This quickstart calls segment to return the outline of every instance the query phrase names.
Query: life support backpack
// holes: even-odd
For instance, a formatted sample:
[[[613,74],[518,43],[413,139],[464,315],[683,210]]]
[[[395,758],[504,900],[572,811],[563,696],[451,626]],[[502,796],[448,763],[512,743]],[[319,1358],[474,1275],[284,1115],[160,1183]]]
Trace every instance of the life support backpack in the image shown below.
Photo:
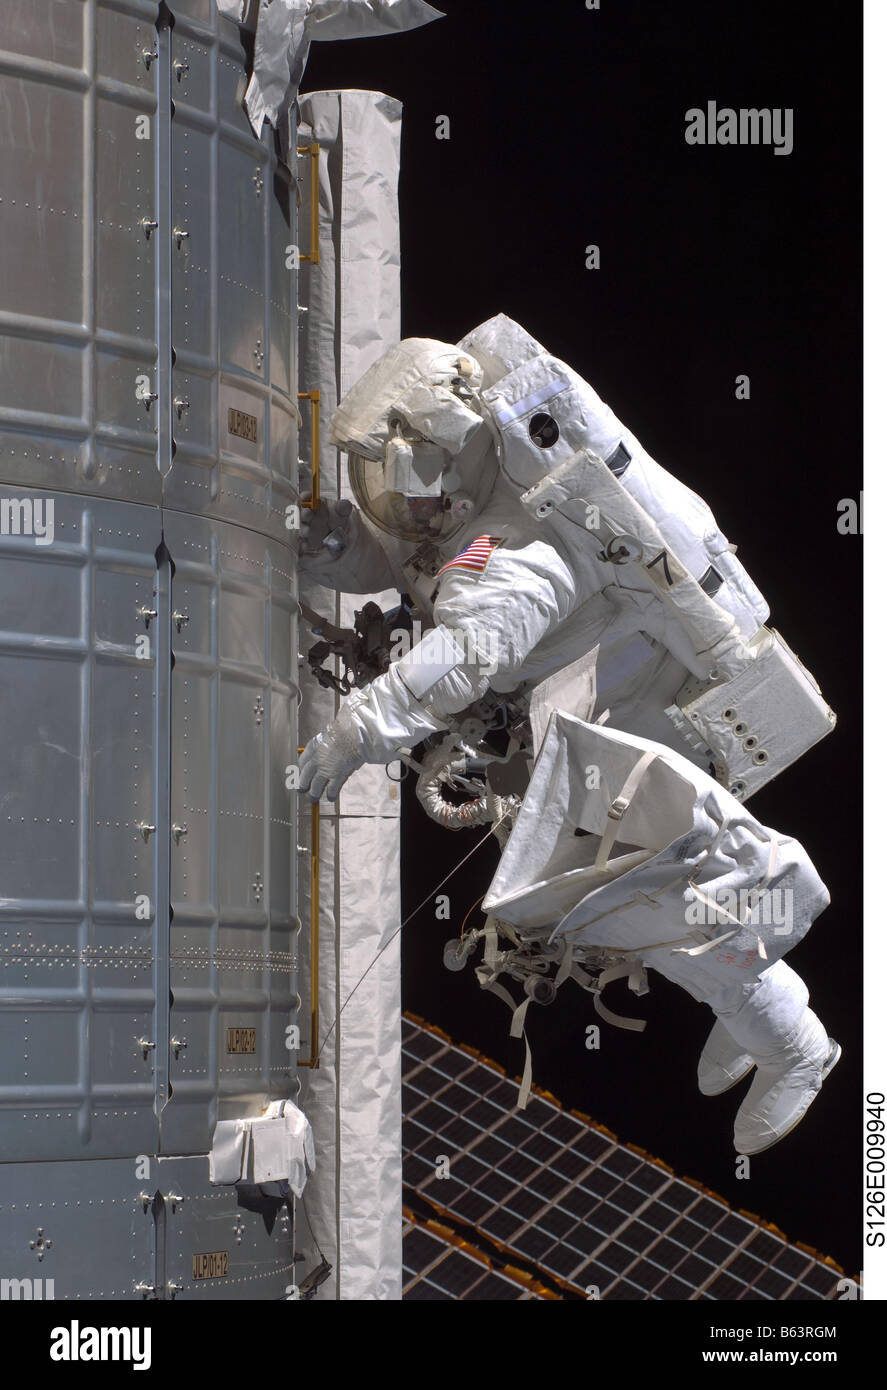
[[[477,401],[497,441],[500,468],[543,538],[553,535],[578,563],[594,566],[627,604],[658,606],[666,644],[691,676],[666,713],[690,746],[709,753],[718,781],[741,799],[747,798],[833,729],[836,720],[814,679],[776,631],[764,626],[770,610],[704,500],[654,461],[587,382],[502,314],[469,333],[459,345],[480,363],[485,379]]]

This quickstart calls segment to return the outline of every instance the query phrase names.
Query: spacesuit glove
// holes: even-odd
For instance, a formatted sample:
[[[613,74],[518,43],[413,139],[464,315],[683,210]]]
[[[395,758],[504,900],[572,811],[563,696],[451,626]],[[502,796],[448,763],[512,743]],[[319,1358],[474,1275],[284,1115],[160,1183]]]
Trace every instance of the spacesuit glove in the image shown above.
[[[349,518],[353,509],[351,502],[345,499],[331,499],[321,498],[317,506],[313,508],[305,504],[311,500],[309,493],[300,498],[300,529],[298,541],[299,555],[306,556],[326,552],[325,559],[332,559],[344,549]]]
[[[319,801],[324,792],[328,801],[335,801],[348,777],[364,763],[357,735],[347,711],[342,711],[335,720],[307,744],[299,760],[300,781],[299,790],[307,793],[311,801]]]

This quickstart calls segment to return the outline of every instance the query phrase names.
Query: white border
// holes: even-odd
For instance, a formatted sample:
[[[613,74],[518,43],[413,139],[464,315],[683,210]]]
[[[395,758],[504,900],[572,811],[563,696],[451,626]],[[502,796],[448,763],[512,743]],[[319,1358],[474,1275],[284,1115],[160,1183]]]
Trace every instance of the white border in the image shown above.
[[[887,311],[887,200],[885,196],[884,164],[887,151],[883,62],[887,51],[887,7],[882,0],[865,0],[864,81],[864,316],[864,440],[866,513],[880,516],[884,490],[884,409],[887,348],[885,341],[885,315]],[[887,982],[887,951],[885,935],[887,913],[880,895],[877,868],[886,851],[884,790],[887,767],[883,743],[878,736],[879,714],[885,700],[883,628],[885,619],[879,600],[884,578],[876,572],[878,551],[870,545],[864,555],[865,605],[864,638],[865,754],[864,793],[864,912],[865,934],[864,1020],[864,1093],[887,1092],[887,1030],[885,1026],[885,986]],[[864,1248],[865,1298],[883,1300],[887,1297],[887,1230],[884,1226],[885,1245],[878,1249]]]

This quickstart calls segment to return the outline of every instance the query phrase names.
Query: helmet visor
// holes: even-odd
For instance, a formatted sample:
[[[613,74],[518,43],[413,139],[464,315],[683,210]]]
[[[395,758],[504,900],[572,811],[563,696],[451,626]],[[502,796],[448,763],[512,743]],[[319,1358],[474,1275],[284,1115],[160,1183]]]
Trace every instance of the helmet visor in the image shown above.
[[[392,490],[390,486],[391,473],[383,462],[352,452],[349,456],[349,479],[359,506],[380,528],[389,534],[411,542],[438,541],[447,538],[463,524],[465,518],[453,512],[449,497],[441,491],[428,490],[422,493],[408,493]]]

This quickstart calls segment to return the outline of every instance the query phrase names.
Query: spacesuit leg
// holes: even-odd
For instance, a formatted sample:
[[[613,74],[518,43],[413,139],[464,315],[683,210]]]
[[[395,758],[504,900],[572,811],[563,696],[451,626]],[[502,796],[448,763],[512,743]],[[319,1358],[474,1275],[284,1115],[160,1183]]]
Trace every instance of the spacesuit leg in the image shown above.
[[[691,957],[684,953],[659,950],[646,955],[643,962],[682,986],[696,999],[709,1004],[717,1018],[716,1028],[722,1029],[735,1044],[732,1056],[724,1038],[720,1063],[724,1071],[734,1070],[745,1057],[758,1071],[736,1117],[734,1141],[737,1152],[745,1154],[759,1153],[777,1142],[799,1123],[818,1093],[823,1080],[840,1056],[840,1049],[828,1037],[820,1021],[808,1007],[808,991],[802,979],[782,959],[753,979],[736,983],[719,976],[716,964],[709,964],[704,957]]]
[[[738,1045],[748,1051],[758,1070],[737,1114],[734,1129],[734,1144],[738,1153],[752,1155],[772,1146],[797,1126],[821,1088],[822,1082],[840,1057],[840,1048],[827,1034],[822,1024],[807,1004],[808,993],[800,978],[781,960],[762,976],[760,986],[735,1013],[719,1017]],[[804,999],[800,1016],[796,1012],[796,1002]]]
[[[712,1096],[721,1094],[743,1079],[754,1067],[754,1059],[737,1043],[720,1019],[716,1019],[699,1059],[697,1074],[699,1089],[705,1095]]]
[[[756,1065],[754,1052],[735,1036],[729,1025],[730,1016],[740,1013],[743,1007],[753,996],[742,992],[738,995],[736,1008],[730,1009],[726,997],[721,996],[721,1007],[712,1006],[716,1013],[716,1021],[701,1054],[697,1072],[700,1091],[707,1095],[721,1094],[746,1076]],[[788,966],[783,967],[787,975],[775,966],[760,979],[766,990],[748,1016],[766,1017],[768,1000],[771,1011],[775,1007],[780,1009],[781,1021],[806,1005],[808,996],[802,981]],[[759,1045],[768,1046],[768,1038],[758,1032],[753,1041]],[[740,1035],[743,1031],[741,1022],[738,1026]]]

